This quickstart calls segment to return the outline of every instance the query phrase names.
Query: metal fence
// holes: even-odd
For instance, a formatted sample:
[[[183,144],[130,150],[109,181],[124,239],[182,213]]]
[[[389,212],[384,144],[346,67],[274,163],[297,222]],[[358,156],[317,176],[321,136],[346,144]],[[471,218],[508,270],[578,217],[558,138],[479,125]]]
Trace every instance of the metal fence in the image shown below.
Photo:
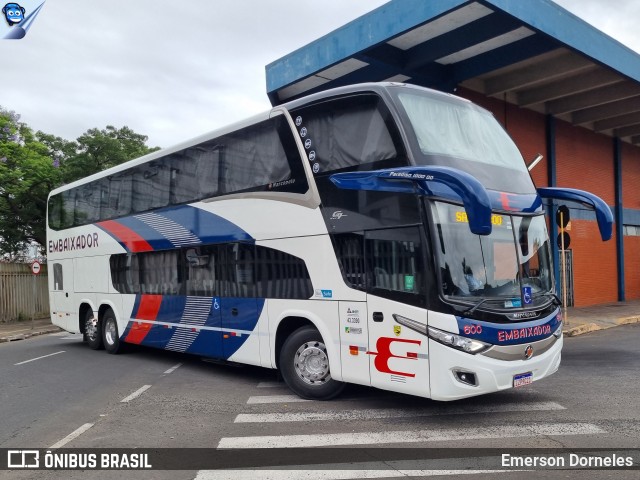
[[[36,276],[32,275],[29,264],[16,264],[0,263],[0,322],[8,322],[25,319],[44,317],[49,316],[49,301],[47,277],[47,266],[43,264],[41,273]]]

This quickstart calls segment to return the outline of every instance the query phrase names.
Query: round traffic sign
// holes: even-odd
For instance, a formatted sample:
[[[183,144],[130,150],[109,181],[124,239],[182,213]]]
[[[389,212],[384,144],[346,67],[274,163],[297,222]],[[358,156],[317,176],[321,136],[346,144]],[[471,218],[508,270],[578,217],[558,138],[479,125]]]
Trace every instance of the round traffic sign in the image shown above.
[[[557,241],[558,248],[562,249],[564,245],[565,250],[569,248],[571,240],[569,233],[565,231],[558,234]]]
[[[31,263],[31,270],[34,275],[36,275],[40,274],[41,270],[41,265],[37,260]]]
[[[561,228],[566,228],[570,220],[570,213],[569,209],[565,204],[557,208],[556,215],[556,224]]]

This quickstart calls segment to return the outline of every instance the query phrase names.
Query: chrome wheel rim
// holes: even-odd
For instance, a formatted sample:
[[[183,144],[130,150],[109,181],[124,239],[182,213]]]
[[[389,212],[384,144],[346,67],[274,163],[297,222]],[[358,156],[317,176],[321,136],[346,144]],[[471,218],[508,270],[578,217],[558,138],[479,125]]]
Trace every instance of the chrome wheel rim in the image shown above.
[[[113,319],[108,319],[105,324],[105,338],[106,342],[110,345],[114,345],[115,339],[117,335],[117,330],[115,322]]]
[[[329,362],[325,345],[321,342],[314,341],[307,342],[300,346],[296,352],[294,362],[295,373],[306,383],[310,385],[322,385],[331,379],[329,371]]]

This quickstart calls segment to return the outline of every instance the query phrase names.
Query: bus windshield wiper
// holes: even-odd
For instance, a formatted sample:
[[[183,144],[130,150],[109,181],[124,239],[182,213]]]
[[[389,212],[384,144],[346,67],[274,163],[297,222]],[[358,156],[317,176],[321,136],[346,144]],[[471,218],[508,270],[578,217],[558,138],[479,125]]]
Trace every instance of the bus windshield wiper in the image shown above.
[[[546,295],[551,295],[553,298],[553,303],[557,306],[562,306],[562,302],[560,298],[553,292],[550,292]]]
[[[463,315],[467,316],[473,314],[476,309],[489,300],[488,298],[484,298],[475,304],[469,309],[463,312]]]

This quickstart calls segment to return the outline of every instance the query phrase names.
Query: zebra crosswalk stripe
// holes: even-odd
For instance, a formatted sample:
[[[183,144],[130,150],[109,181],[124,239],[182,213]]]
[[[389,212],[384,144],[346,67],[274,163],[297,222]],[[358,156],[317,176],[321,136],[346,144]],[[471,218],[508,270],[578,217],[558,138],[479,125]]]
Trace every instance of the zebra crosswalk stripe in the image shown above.
[[[303,399],[296,395],[266,395],[264,396],[255,396],[249,397],[246,404],[262,404],[285,403],[293,403],[308,402],[312,401],[310,400]]]
[[[409,417],[424,417],[476,413],[501,413],[525,411],[545,411],[564,410],[564,407],[555,402],[532,402],[528,403],[518,403],[499,405],[478,405],[459,407],[455,407],[448,405],[444,408],[416,409],[354,409],[338,411],[312,412],[271,413],[249,414],[238,414],[233,423],[270,423],[293,422],[322,421],[342,421]],[[260,401],[254,403],[269,403]]]
[[[477,428],[442,430],[420,430],[377,432],[362,432],[326,434],[268,436],[225,437],[220,440],[217,448],[291,448],[303,445],[307,447],[316,447],[342,445],[391,445],[396,444],[491,439],[544,436],[588,435],[606,433],[596,425],[585,423],[568,423],[564,424],[554,423],[552,424],[537,424],[518,426],[500,426],[489,428]]]
[[[365,479],[443,476],[474,475],[480,474],[485,475],[507,472],[513,472],[519,470],[391,470],[387,468],[373,469],[319,470],[310,468],[285,470],[218,470],[200,471],[194,480],[226,480],[230,478],[237,480],[350,480]]]

